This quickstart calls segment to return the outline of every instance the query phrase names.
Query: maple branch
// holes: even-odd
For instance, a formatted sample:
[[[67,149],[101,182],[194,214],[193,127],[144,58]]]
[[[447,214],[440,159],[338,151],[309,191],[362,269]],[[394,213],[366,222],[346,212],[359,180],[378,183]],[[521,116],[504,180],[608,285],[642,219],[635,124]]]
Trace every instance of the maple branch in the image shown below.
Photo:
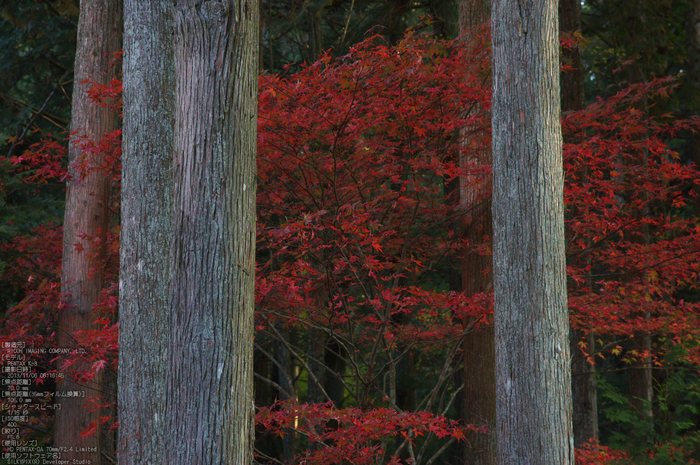
[[[270,385],[281,392],[282,393],[290,399],[294,399],[296,397],[294,396],[293,396],[278,384],[268,378],[265,377],[257,373],[254,373],[254,377]]]
[[[465,330],[452,347],[446,358],[437,382],[435,386],[417,408],[417,410],[421,410],[421,406],[426,402],[425,408],[422,410],[429,411],[434,401],[441,386],[447,377],[448,369],[451,364],[454,357],[464,338],[472,330]]]
[[[441,413],[442,416],[445,416],[447,413],[457,395],[464,387],[464,383],[462,383],[458,388],[453,391],[448,402]]]
[[[276,358],[264,349],[257,343],[255,343],[255,348],[265,355],[265,356],[277,366],[279,371],[285,378],[291,388],[293,392],[293,395],[289,395],[286,390],[282,390],[289,396],[289,399],[296,399],[297,397],[296,392],[294,392],[293,383],[292,379]],[[269,327],[270,326],[268,322]]]
[[[403,411],[396,404],[395,381],[395,363],[405,356],[407,354],[415,347],[416,343],[414,340],[398,357],[389,357],[388,365],[390,380],[392,375],[391,373],[392,367],[394,371],[393,394],[392,391],[392,383],[390,382],[389,396],[383,389],[379,389],[383,395],[388,398],[390,405],[398,411]],[[373,384],[387,369],[386,363],[368,382],[369,385]],[[388,347],[383,341],[384,351],[388,353]]]
[[[419,452],[417,463],[420,463],[421,459],[434,435],[432,431],[431,431],[426,439],[423,444]],[[441,414],[443,417],[447,413],[456,396],[464,387],[464,382],[452,394],[449,401],[445,407]],[[453,436],[447,444],[446,444],[437,452],[432,457],[428,462],[428,464],[433,462],[436,458],[444,452],[444,450],[452,444],[456,438]]]
[[[37,117],[41,115],[45,109],[47,105],[55,93],[55,89],[51,91],[51,92],[38,111],[31,110],[34,113],[25,127],[21,135],[16,139],[13,142],[8,153],[7,157],[10,158],[15,147],[24,140],[24,138],[28,130],[35,121]]]
[[[310,320],[302,319],[304,323],[311,327],[324,331],[340,345],[348,355],[353,354],[356,350],[350,350],[344,341],[345,338],[328,327],[318,325]],[[346,359],[340,352],[330,351],[335,355],[347,362],[352,366],[355,371],[355,376],[359,379],[362,384],[367,383],[355,359],[351,357]],[[359,393],[354,393],[345,381],[342,376],[337,375],[329,366],[317,359],[311,358],[320,364],[336,377],[342,383],[344,387],[355,400],[359,402]],[[271,311],[266,312],[278,316],[286,319],[286,315]],[[285,372],[274,359],[270,359],[277,364],[281,371]],[[348,341],[352,348],[356,347],[352,341]],[[275,336],[270,334],[271,338]],[[268,353],[268,358],[271,357]]]
[[[597,371],[596,374],[603,374],[614,373],[632,370],[660,370],[669,371],[669,366],[651,366],[635,365],[631,365],[621,368]],[[682,367],[673,367],[673,370],[687,370],[693,373],[697,373],[697,367]]]
[[[429,460],[426,464],[426,465],[430,465],[443,453],[452,445],[456,439],[455,437],[451,437],[449,441],[442,446]],[[418,460],[420,461],[421,456],[419,456]]]
[[[604,351],[609,347],[613,345],[618,345],[628,341],[632,339],[632,335],[627,337],[620,340],[613,341],[609,343],[604,345],[599,349],[585,356],[575,358],[572,353],[570,363],[573,364],[581,361],[586,360]],[[581,373],[572,373],[573,376],[581,375],[586,373],[584,372]]]
[[[457,395],[464,387],[464,383],[462,383],[451,395],[450,399],[440,415],[444,416],[446,414]],[[428,436],[424,442],[419,452],[417,463],[420,463],[421,459],[434,435],[431,431]],[[452,444],[456,438],[452,437],[450,441],[442,448],[430,459],[428,463],[432,463],[440,454],[442,454],[447,447]],[[457,368],[451,372],[454,373]],[[443,392],[443,398],[445,393]]]
[[[60,129],[65,129],[65,127],[69,122],[69,121],[57,116],[44,112],[40,114],[41,117],[56,126]],[[30,107],[32,113],[37,113],[37,110],[34,109],[33,105],[26,103],[4,94],[0,92],[0,98],[1,98],[11,105],[17,106]]]
[[[353,10],[355,0],[352,0],[347,19],[345,27],[340,42],[338,46],[339,49],[342,48],[347,33],[350,20]]]
[[[257,448],[255,448],[255,454],[261,457],[266,460],[280,465],[284,465],[283,462],[279,461],[279,460],[267,455],[262,452]],[[257,462],[254,462],[254,465],[257,465]]]
[[[270,325],[270,326],[278,337],[277,341],[278,340],[282,343],[292,356],[298,360],[306,370],[309,376],[317,386],[322,394],[328,402],[332,402],[332,400],[316,377],[313,372],[308,366],[306,362],[305,362],[282,336],[274,325]]]
[[[411,441],[408,441],[407,447],[408,447],[409,456],[411,461],[411,463],[416,463],[416,460],[413,449],[413,445]],[[416,433],[411,430],[410,429],[407,433],[407,434],[410,438],[413,433],[414,437]],[[427,439],[426,437],[426,441],[427,443]]]
[[[384,338],[384,330],[386,326],[386,321],[382,321],[382,322],[378,331],[378,335],[375,339],[369,359],[368,368],[368,375],[372,376],[376,355],[380,341],[380,340]],[[363,402],[366,400],[369,394],[370,382],[364,383],[364,388],[362,398]]]

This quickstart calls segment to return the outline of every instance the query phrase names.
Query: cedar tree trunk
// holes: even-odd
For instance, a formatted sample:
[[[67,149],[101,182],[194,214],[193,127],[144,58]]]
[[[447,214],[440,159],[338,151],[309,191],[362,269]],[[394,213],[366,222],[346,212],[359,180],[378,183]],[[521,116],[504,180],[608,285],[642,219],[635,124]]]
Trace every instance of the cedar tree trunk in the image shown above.
[[[574,464],[569,349],[569,329],[565,270],[562,144],[560,119],[558,18],[556,2],[549,0],[494,0],[492,5],[493,89],[493,207],[497,419],[498,464]]]
[[[158,1],[125,0],[124,77],[123,81],[124,121],[122,164],[122,220],[120,240],[120,314],[118,392],[119,416],[119,464],[166,464],[165,407],[165,378],[169,301],[169,264],[171,248],[172,157],[174,129],[175,90],[172,31],[174,22],[172,7]]]
[[[92,270],[94,264],[100,263],[105,256],[104,239],[94,244],[80,236],[104,237],[109,227],[110,213],[108,206],[110,187],[109,177],[97,170],[83,179],[73,164],[81,159],[83,153],[79,146],[71,143],[69,154],[69,173],[64,222],[63,253],[61,282],[65,305],[59,314],[58,345],[62,348],[76,349],[77,345],[73,335],[76,331],[91,329],[94,318],[92,307],[104,286],[104,274],[100,269]],[[82,0],[80,7],[74,75],[74,87],[72,99],[71,131],[78,137],[84,136],[96,142],[119,127],[118,115],[111,108],[99,106],[89,98],[86,92],[90,85],[83,80],[90,79],[106,86],[115,76],[117,69],[110,66],[114,53],[121,49],[122,35],[122,0]],[[75,391],[84,393],[84,397],[56,397],[59,407],[56,411],[53,446],[73,449],[62,453],[61,460],[89,460],[94,464],[101,464],[102,454],[113,455],[113,441],[102,431],[85,438],[79,435],[92,423],[99,424],[100,409],[91,412],[83,406],[91,399],[109,402],[111,387],[105,385],[102,371],[89,383],[73,383],[70,373],[56,389],[60,391]],[[90,167],[101,163],[100,155],[90,155]],[[74,366],[70,371],[91,370],[90,366]],[[78,447],[90,448],[90,452],[75,452]],[[94,261],[88,259],[88,254],[94,254]],[[61,371],[61,358],[57,369]],[[75,247],[80,244],[82,251]]]
[[[493,326],[483,326],[465,336],[463,364],[464,369],[463,416],[465,423],[488,427],[489,433],[468,432],[464,445],[464,463],[476,465],[494,464],[496,460],[496,439],[495,354]],[[492,234],[490,195],[488,183],[478,175],[474,174],[460,178],[460,208],[464,213],[462,225],[464,237],[470,242],[462,259],[461,290],[468,295],[490,292],[492,285],[492,260],[490,255],[483,255],[474,250],[474,245],[483,243],[486,237],[489,242]],[[459,4],[459,27],[462,34],[468,29],[481,26],[490,20],[490,0],[461,0]],[[473,146],[467,136],[463,142],[465,152],[460,155],[461,167],[488,165],[492,162],[490,148],[469,149]],[[474,324],[473,317],[464,322],[468,326]],[[483,108],[477,107],[471,111],[482,112]],[[468,127],[465,134],[472,132]]]
[[[258,34],[258,0],[175,0],[174,59],[176,82],[176,102],[173,170],[172,237],[169,341],[166,356],[166,392],[167,464],[252,464],[254,429],[253,378],[253,316],[254,294]]]

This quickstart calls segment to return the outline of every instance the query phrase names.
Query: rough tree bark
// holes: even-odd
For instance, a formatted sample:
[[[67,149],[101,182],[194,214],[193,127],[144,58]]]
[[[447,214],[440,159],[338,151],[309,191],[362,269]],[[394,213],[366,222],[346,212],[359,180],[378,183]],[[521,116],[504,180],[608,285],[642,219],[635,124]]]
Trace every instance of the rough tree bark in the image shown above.
[[[71,165],[83,156],[79,146],[71,144],[69,152],[69,175],[64,222],[63,253],[61,282],[65,305],[59,314],[58,347],[76,349],[73,332],[92,328],[94,317],[91,309],[104,284],[104,273],[97,269],[91,276],[92,263],[87,257],[88,253],[95,253],[98,260],[105,255],[104,240],[100,242],[101,250],[94,250],[92,243],[81,238],[82,234],[97,236],[105,235],[109,227],[110,213],[108,206],[110,187],[110,178],[97,171],[80,180],[79,172]],[[122,0],[82,0],[80,6],[74,74],[74,87],[72,99],[71,131],[96,142],[119,127],[118,115],[112,109],[96,105],[86,94],[89,84],[82,82],[87,78],[106,85],[116,76],[117,69],[109,66],[114,58],[112,54],[121,50],[122,28]],[[75,383],[67,378],[56,390],[84,392],[85,397],[59,397],[55,399],[60,406],[56,411],[53,446],[72,448],[72,451],[62,452],[62,460],[88,460],[95,464],[102,463],[102,455],[112,456],[114,452],[111,436],[101,431],[91,437],[83,438],[79,435],[93,422],[99,422],[100,410],[90,411],[83,406],[90,400],[102,397],[109,401],[114,387],[105,385],[101,371],[89,384]],[[79,447],[89,448],[87,452],[76,452]],[[93,159],[91,165],[102,163],[100,159]],[[76,370],[88,370],[91,368],[78,366]],[[81,244],[83,251],[76,250],[76,244]]]
[[[493,212],[498,462],[504,464],[574,464],[569,353],[569,331],[565,274],[562,146],[560,115],[557,3],[550,0],[494,0],[492,5],[493,91]]]
[[[172,220],[173,246],[171,258],[170,322],[166,369],[166,389],[167,464],[251,464],[254,431],[253,378],[253,319],[254,289],[258,30],[258,2],[254,0],[223,1],[175,0],[174,56],[176,85]]]
[[[464,340],[463,375],[464,386],[463,399],[463,416],[465,423],[488,427],[489,433],[468,432],[464,447],[464,462],[475,465],[494,464],[496,459],[496,443],[495,352],[493,326],[485,326],[466,335]],[[460,208],[464,213],[462,224],[464,236],[470,244],[479,244],[492,235],[490,195],[487,182],[476,174],[460,178],[460,188],[459,192]],[[468,295],[490,291],[492,286],[492,261],[490,256],[480,254],[471,249],[462,257],[461,290]],[[481,26],[490,20],[490,0],[462,0],[459,4],[459,27],[462,34],[470,28]],[[487,165],[491,163],[491,153],[489,148],[472,149],[460,156],[460,163],[462,167]],[[463,142],[465,148],[472,146],[467,136]],[[473,319],[466,319],[465,326],[473,325]],[[476,113],[484,110],[479,107],[471,109]],[[465,134],[473,132],[467,127]]]
[[[598,439],[597,394],[597,385],[594,365],[583,358],[578,343],[585,338],[588,345],[588,351],[593,353],[595,346],[595,337],[593,333],[586,334],[581,330],[571,330],[572,376],[573,426],[575,446],[579,447],[588,442],[591,438]],[[564,49],[562,55],[562,61],[574,69],[561,74],[561,102],[563,111],[576,111],[584,108],[584,70],[581,49],[577,47],[573,49]],[[559,0],[559,7],[562,33],[581,33],[581,2],[577,0]]]
[[[165,374],[169,302],[169,267],[171,239],[172,157],[174,129],[175,91],[172,32],[174,22],[172,8],[159,1],[125,0],[124,77],[123,82],[124,118],[122,164],[123,174],[122,183],[120,253],[120,315],[118,391],[119,419],[119,464],[166,464],[165,407]]]

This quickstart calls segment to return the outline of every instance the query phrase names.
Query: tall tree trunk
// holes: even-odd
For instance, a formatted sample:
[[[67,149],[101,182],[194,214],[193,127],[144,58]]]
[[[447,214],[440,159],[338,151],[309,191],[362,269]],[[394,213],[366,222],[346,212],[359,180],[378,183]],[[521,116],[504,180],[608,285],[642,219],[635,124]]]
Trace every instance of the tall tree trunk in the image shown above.
[[[637,412],[650,418],[653,417],[652,403],[654,398],[652,367],[651,357],[641,357],[635,366],[631,367],[627,370],[628,393],[630,404],[634,407]],[[651,350],[652,346],[651,336],[647,334],[640,334],[634,336],[632,340],[631,348],[641,353],[642,352]]]
[[[466,29],[474,27],[481,26],[490,21],[491,17],[491,4],[489,0],[460,0],[458,10],[459,31],[460,35],[464,33]]]
[[[98,262],[106,253],[103,239],[97,247],[80,235],[101,236],[107,233],[110,217],[109,205],[110,179],[98,170],[81,179],[78,170],[71,166],[84,155],[78,146],[71,144],[69,152],[69,175],[64,222],[62,273],[61,279],[65,305],[59,316],[58,347],[76,349],[76,344],[73,335],[76,331],[90,329],[94,318],[92,307],[104,286],[104,274],[98,270],[92,275],[92,262],[87,255],[94,253]],[[122,32],[122,0],[81,1],[74,73],[74,86],[72,102],[71,130],[96,142],[119,127],[118,116],[111,108],[96,105],[86,93],[89,84],[83,82],[86,78],[107,85],[116,74],[117,69],[109,66],[115,52],[121,50]],[[79,435],[94,421],[99,425],[100,410],[90,411],[83,406],[92,399],[109,396],[114,387],[105,385],[100,373],[88,384],[72,382],[68,377],[57,388],[61,391],[77,391],[85,394],[78,397],[57,397],[57,403],[61,406],[56,411],[53,445],[70,449],[60,457],[69,461],[88,460],[95,465],[102,462],[102,452],[113,451],[110,436],[100,431],[93,436],[84,438]],[[90,166],[101,164],[100,158],[90,161]],[[90,370],[90,367],[78,366],[73,370]],[[89,452],[75,452],[80,447],[88,448]],[[76,244],[81,244],[83,251],[76,250]]]
[[[464,369],[463,416],[465,423],[488,427],[489,433],[468,432],[464,447],[464,462],[475,465],[492,464],[496,462],[496,438],[495,351],[493,327],[484,326],[465,336],[463,365]],[[478,175],[460,177],[460,208],[464,213],[462,227],[469,246],[462,259],[462,277],[461,290],[468,295],[484,292],[489,292],[492,284],[491,257],[480,254],[474,249],[474,245],[483,243],[485,237],[490,239],[492,232],[491,204],[489,200],[488,183]],[[461,0],[459,6],[459,23],[460,33],[464,33],[467,29],[481,26],[490,20],[490,0]],[[460,166],[465,167],[491,164],[491,152],[487,148],[465,151],[472,145],[466,137],[463,142],[465,150],[460,156]],[[474,324],[473,318],[464,322],[466,326]],[[471,111],[479,112],[484,110],[479,107]],[[470,128],[466,128],[465,134],[471,133]],[[464,40],[471,39],[468,34]]]
[[[589,354],[595,350],[595,337],[593,333],[586,333],[580,330],[572,330],[571,334],[572,374],[573,427],[575,447],[580,447],[593,439],[597,440],[599,436],[597,402],[597,385],[595,367],[583,355],[577,344],[585,337]]]
[[[308,367],[312,372],[317,381],[313,381],[311,376],[309,376],[308,382],[307,403],[323,403],[327,401],[323,391],[326,375],[326,367],[324,363],[324,357],[326,348],[328,341],[328,335],[322,328],[314,327],[312,322],[309,326],[307,334],[308,340]],[[313,295],[313,303],[315,307],[321,314],[328,309],[329,301],[326,282],[319,283]]]
[[[597,385],[594,365],[583,357],[578,347],[578,343],[585,338],[590,352],[594,351],[596,337],[581,330],[572,330],[571,335],[572,372],[573,427],[575,447],[579,447],[588,442],[591,438],[598,439],[597,395]],[[561,102],[563,111],[574,111],[583,109],[585,100],[584,85],[584,72],[581,48],[563,49],[562,61],[574,69],[561,73]],[[581,3],[577,0],[559,0],[559,7],[562,33],[574,34],[581,32]]]
[[[169,301],[169,264],[171,242],[172,161],[175,97],[172,33],[174,23],[172,7],[157,1],[125,0],[124,80],[123,78],[124,122],[122,164],[122,220],[120,240],[120,314],[118,391],[119,403],[119,464],[166,464],[165,407],[165,378]]]
[[[324,361],[326,368],[326,372],[324,389],[334,403],[337,408],[342,408],[345,395],[345,387],[342,380],[345,373],[346,365],[346,354],[343,349],[343,346],[336,341],[336,339],[331,337],[327,342],[324,357]]]
[[[515,4],[506,0],[494,0],[492,4],[493,94],[493,212],[498,462],[504,464],[574,464],[571,399],[571,380],[569,356],[569,331],[565,273],[562,145],[560,119],[557,3],[547,0],[520,0]]]
[[[167,462],[174,464],[251,464],[254,429],[253,382],[253,319],[254,289],[258,30],[259,24],[257,0],[223,1],[175,0],[175,51],[176,99],[174,148],[172,221],[173,247],[171,258],[170,325],[166,367],[167,390],[166,394]]]
[[[298,401],[296,380],[297,376],[296,370],[297,366],[287,347],[293,345],[294,334],[294,330],[286,330],[281,323],[275,323],[278,326],[277,331],[279,339],[275,341],[275,369],[277,373],[276,381],[283,390],[279,390],[277,398],[281,400],[291,400]],[[282,458],[285,463],[291,463],[297,450],[298,439],[294,430],[291,428],[285,430],[282,439]]]
[[[321,389],[325,383],[326,373],[326,368],[324,362],[324,357],[327,340],[327,333],[321,329],[309,327],[308,332],[308,365],[319,383],[312,381],[310,377],[308,382],[307,403],[325,403],[326,399]]]
[[[584,67],[582,59],[582,55],[580,47],[570,49],[563,49],[562,57],[562,61],[573,68],[561,75],[561,102],[563,111],[573,111],[583,109],[585,104],[584,79]],[[559,7],[561,23],[561,32],[568,34],[581,33],[581,4],[580,0],[559,0]]]

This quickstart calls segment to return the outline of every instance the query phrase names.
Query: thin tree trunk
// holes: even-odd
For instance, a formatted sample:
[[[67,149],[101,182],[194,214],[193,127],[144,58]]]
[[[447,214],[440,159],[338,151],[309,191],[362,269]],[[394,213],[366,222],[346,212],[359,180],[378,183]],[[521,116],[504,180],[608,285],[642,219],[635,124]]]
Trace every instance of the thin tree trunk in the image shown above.
[[[583,109],[585,104],[584,79],[584,67],[582,59],[582,55],[580,47],[570,49],[563,49],[562,56],[562,62],[573,68],[561,75],[561,99],[563,111],[578,110]],[[559,7],[561,22],[561,33],[573,34],[581,32],[581,4],[580,0],[559,0]]]
[[[71,166],[83,156],[79,146],[72,144],[69,151],[69,175],[64,222],[62,273],[61,279],[65,305],[59,315],[58,347],[75,349],[77,346],[73,336],[76,331],[91,329],[94,318],[92,307],[104,286],[104,273],[97,268],[93,274],[92,265],[105,257],[104,239],[96,246],[81,235],[104,237],[108,229],[110,217],[109,205],[110,179],[98,170],[81,179],[78,170]],[[122,29],[122,0],[81,1],[75,64],[71,124],[71,130],[96,142],[119,127],[118,115],[111,108],[98,106],[85,93],[89,86],[84,80],[91,79],[105,85],[116,75],[117,69],[109,66],[115,53],[121,49]],[[114,388],[103,383],[101,372],[87,384],[71,382],[70,374],[56,390],[84,393],[78,397],[56,397],[59,407],[56,411],[53,446],[67,448],[60,458],[70,461],[87,460],[94,464],[102,463],[102,452],[113,451],[110,436],[101,431],[92,436],[84,438],[79,435],[96,421],[99,426],[100,409],[91,412],[83,406],[92,399],[102,403]],[[74,366],[73,370],[91,370],[89,366]],[[90,166],[100,165],[101,159],[91,159]],[[75,452],[80,447],[88,448],[88,452]],[[88,259],[88,254],[95,254],[95,262]],[[76,244],[81,244],[83,251],[76,250]],[[57,369],[61,372],[61,358]]]
[[[321,390],[325,383],[326,371],[324,363],[324,357],[327,337],[326,332],[320,329],[310,327],[308,330],[308,355],[309,359],[308,364],[319,384],[313,381],[309,377],[308,384],[307,403],[324,403],[326,400]]]
[[[333,338],[329,338],[327,342],[324,358],[324,362],[326,367],[326,373],[324,389],[334,403],[336,407],[341,408],[345,397],[345,387],[342,380],[345,373],[346,365],[345,354],[341,345]]]
[[[124,117],[122,164],[122,221],[120,239],[120,314],[118,391],[119,401],[119,464],[166,464],[165,407],[165,375],[169,303],[169,264],[171,242],[172,159],[175,100],[172,33],[173,25],[173,9],[161,1],[125,0],[124,78],[123,83]]]
[[[275,341],[275,357],[276,361],[275,366],[277,373],[276,381],[285,391],[279,390],[278,399],[283,400],[291,400],[298,401],[296,381],[297,375],[296,370],[297,366],[286,345],[292,345],[293,332],[284,329],[280,323],[275,324],[279,327],[277,331],[280,337],[285,339]],[[291,463],[297,450],[296,444],[298,443],[297,433],[291,428],[285,430],[282,439],[282,456],[284,463]],[[292,397],[290,397],[285,393],[289,393]]]
[[[308,351],[307,349],[308,361],[307,365],[317,381],[313,381],[311,376],[308,376],[307,403],[311,404],[320,403],[325,403],[327,400],[322,390],[325,383],[326,369],[324,362],[324,357],[327,340],[327,333],[322,329],[309,326],[307,335],[308,339]],[[327,302],[323,299],[315,299],[315,303],[320,311],[327,307]],[[318,450],[321,446],[319,443],[307,442],[307,451]],[[323,428],[320,426],[316,428],[319,434],[323,434]]]
[[[595,370],[595,366],[582,356],[577,344],[585,337],[589,352],[593,352],[595,345],[595,334],[586,334],[580,330],[572,330],[571,334],[572,374],[573,428],[575,446],[579,447],[593,439],[598,439],[597,394],[597,386]],[[561,102],[563,111],[576,111],[584,108],[584,73],[581,50],[578,46],[577,48],[563,50],[562,62],[574,68],[561,74]],[[581,3],[577,0],[559,0],[559,7],[562,33],[581,33]]]
[[[325,5],[317,10],[309,10],[308,12],[309,18],[309,34],[310,62],[315,62],[323,51],[324,44],[323,29],[323,18],[325,14]]]
[[[652,402],[654,397],[652,368],[651,357],[642,357],[635,365],[627,370],[628,394],[630,404],[634,407],[637,412],[650,418],[653,418]],[[634,337],[632,341],[632,349],[642,352],[651,350],[652,346],[651,336],[647,334],[641,334]],[[647,312],[647,319],[649,317]]]
[[[464,369],[463,416],[465,423],[483,426],[489,429],[489,433],[468,432],[464,446],[464,462],[475,465],[492,464],[496,462],[496,442],[495,345],[493,327],[484,326],[465,336],[463,365]],[[492,261],[490,256],[482,255],[474,250],[474,245],[483,243],[485,237],[489,242],[492,235],[492,223],[488,184],[482,176],[476,175],[460,177],[460,208],[464,213],[462,228],[469,247],[462,259],[461,290],[467,295],[490,291],[492,280]],[[460,33],[464,33],[470,28],[481,26],[490,20],[490,4],[488,0],[462,0],[459,5],[459,23]],[[468,137],[463,142],[464,150],[460,156],[460,165],[464,168],[483,166],[491,163],[491,153],[488,148],[466,149],[472,145]],[[464,325],[472,325],[474,320],[468,318]],[[482,112],[482,108],[473,108],[473,112]],[[466,128],[465,133],[473,132]],[[470,40],[468,34],[464,40]]]
[[[599,436],[597,409],[597,384],[595,370],[595,366],[586,360],[577,344],[585,337],[589,353],[595,350],[595,337],[593,333],[586,334],[580,330],[572,330],[571,334],[572,372],[573,429],[575,446],[579,447],[593,439],[597,440]]]
[[[322,329],[311,326],[309,326],[308,333],[308,366],[318,382],[314,382],[309,375],[308,386],[307,403],[323,403],[327,400],[323,392],[323,387],[325,383],[326,373],[326,367],[324,363],[324,358],[328,337],[326,332]],[[328,294],[325,282],[319,284],[314,294],[314,305],[321,314],[328,308],[329,303]]]
[[[494,0],[492,4],[493,94],[493,212],[498,464],[574,464],[569,351],[569,331],[565,273],[562,145],[560,119],[557,3],[546,0],[520,0],[516,3],[504,0]]]
[[[258,26],[258,1],[221,1],[175,0],[175,49],[176,100],[173,174],[173,195],[172,213],[173,249],[171,257],[170,326],[166,368],[166,423],[168,430],[167,462],[173,464],[251,464],[254,432],[253,377],[253,316],[254,290]]]

